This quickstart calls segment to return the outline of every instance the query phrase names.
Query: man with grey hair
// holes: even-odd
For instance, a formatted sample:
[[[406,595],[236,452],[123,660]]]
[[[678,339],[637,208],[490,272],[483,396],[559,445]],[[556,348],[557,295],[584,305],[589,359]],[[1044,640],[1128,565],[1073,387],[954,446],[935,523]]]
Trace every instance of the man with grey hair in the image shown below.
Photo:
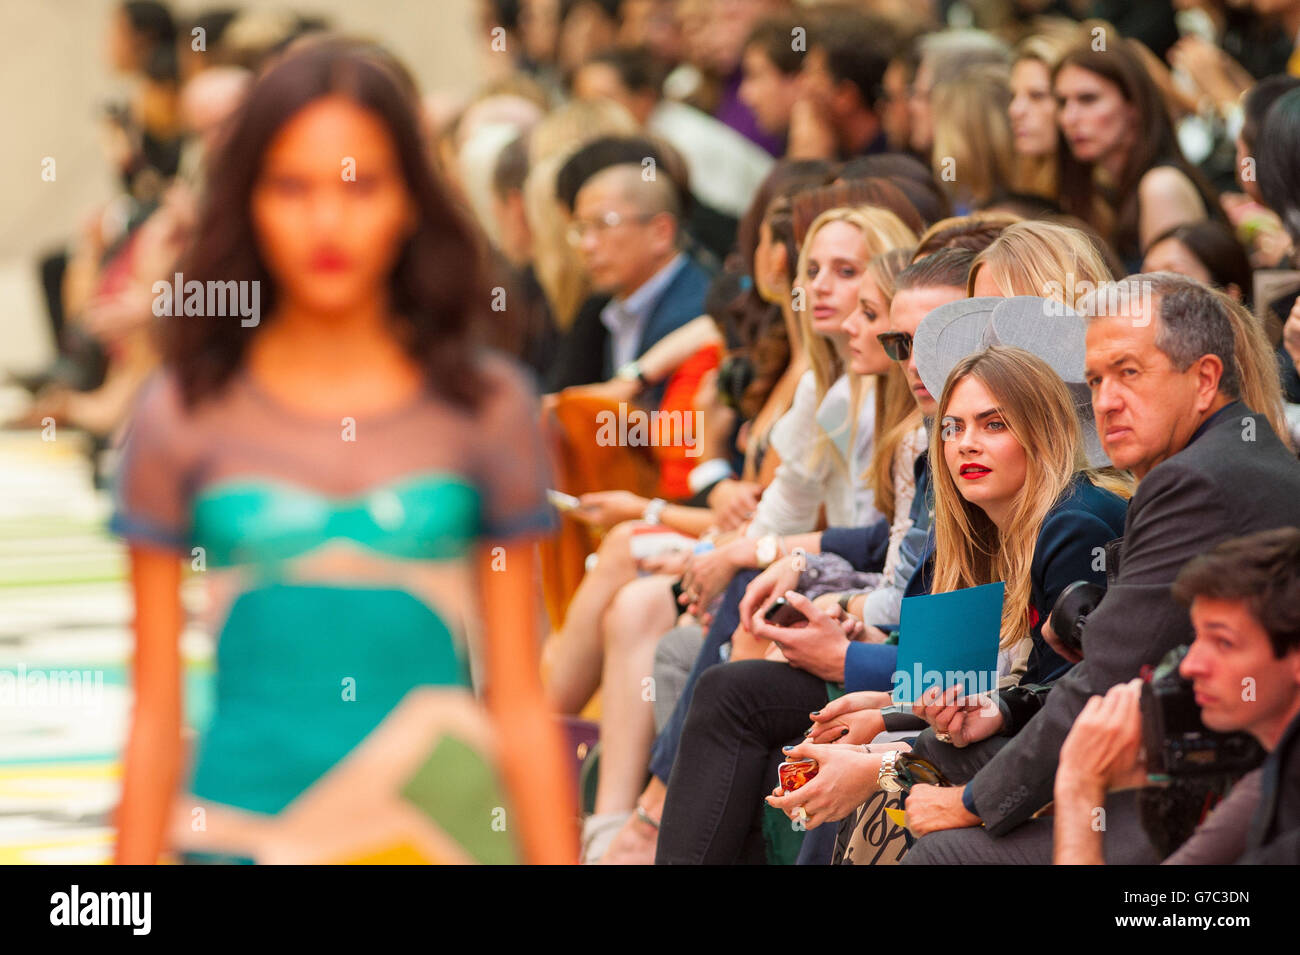
[[[952,770],[956,787],[915,786],[907,801],[908,826],[920,839],[906,857],[906,863],[1051,863],[1052,823],[1029,818],[1051,800],[1060,747],[1087,699],[1129,679],[1194,637],[1188,615],[1172,596],[1171,585],[1184,563],[1228,538],[1279,527],[1300,525],[1300,462],[1275,433],[1262,409],[1249,408],[1241,399],[1243,392],[1264,396],[1271,409],[1277,407],[1279,381],[1242,381],[1256,366],[1238,359],[1239,340],[1257,331],[1235,329],[1225,296],[1183,276],[1157,273],[1132,277],[1098,292],[1099,311],[1088,319],[1086,373],[1101,441],[1114,466],[1131,471],[1140,483],[1128,511],[1123,539],[1105,553],[1109,589],[1088,620],[1081,661],[1049,690],[1029,688],[1015,707],[928,707],[924,713],[933,725],[918,738],[916,750]],[[1106,805],[1107,863],[1155,862],[1155,854],[1138,822],[1134,792],[1111,794]]]
[[[710,279],[709,272],[679,249],[680,202],[677,185],[656,165],[618,163],[596,171],[577,189],[569,235],[580,256],[595,293],[608,298],[584,305],[584,311],[599,307],[599,321],[607,331],[603,378],[615,373],[633,380],[641,377],[637,359],[660,339],[701,314]],[[649,387],[642,398],[651,407],[659,403],[662,387]]]

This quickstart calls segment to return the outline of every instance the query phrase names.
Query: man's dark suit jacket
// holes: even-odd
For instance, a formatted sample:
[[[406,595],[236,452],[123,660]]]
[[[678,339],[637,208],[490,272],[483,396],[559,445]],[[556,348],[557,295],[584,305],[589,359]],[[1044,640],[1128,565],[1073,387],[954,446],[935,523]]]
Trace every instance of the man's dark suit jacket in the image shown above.
[[[588,299],[581,307],[573,325],[561,340],[556,361],[546,379],[547,391],[557,391],[567,387],[606,380],[614,375],[611,338],[600,317],[601,312],[610,299],[609,295],[599,295]],[[638,357],[668,334],[702,314],[705,298],[712,280],[710,272],[693,257],[689,256],[657,300],[642,333],[636,351]],[[656,408],[662,397],[663,383],[647,391],[639,400],[648,407]]]
[[[1156,663],[1170,650],[1195,638],[1186,608],[1174,601],[1169,588],[1184,563],[1229,538],[1283,526],[1300,526],[1300,463],[1275,435],[1265,417],[1234,401],[1206,421],[1185,448],[1151,470],[1139,485],[1129,507],[1117,573],[1100,605],[1089,617],[1083,644],[1085,658],[1054,685],[1043,709],[972,778],[970,791],[976,810],[992,835],[1006,834],[1051,800],[1060,748],[1074,720],[1089,697],[1137,676],[1142,665]]]
[[[1245,854],[1237,860],[1239,864],[1275,864],[1300,865],[1300,715],[1291,722],[1263,767],[1260,799],[1248,834]]]

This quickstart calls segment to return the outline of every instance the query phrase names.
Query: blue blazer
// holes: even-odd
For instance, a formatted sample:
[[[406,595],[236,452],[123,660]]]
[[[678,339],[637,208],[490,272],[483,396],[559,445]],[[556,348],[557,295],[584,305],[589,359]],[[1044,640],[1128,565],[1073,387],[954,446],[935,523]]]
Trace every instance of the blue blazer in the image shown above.
[[[1096,555],[1107,544],[1122,535],[1128,502],[1113,493],[1097,488],[1082,475],[1077,475],[1046,516],[1037,537],[1031,569],[1031,637],[1033,644],[1022,683],[1041,683],[1056,678],[1069,668],[1069,663],[1053,652],[1041,635],[1041,626],[1062,591],[1075,580],[1086,580],[1106,586],[1105,564]],[[851,643],[845,660],[845,691],[892,689],[897,659],[897,645]],[[930,593],[933,573],[934,537],[931,532],[922,563],[907,584],[904,597]],[[918,477],[916,500],[930,493],[928,466]],[[879,530],[873,526],[868,532],[870,542],[879,548]],[[883,544],[888,547],[887,527]]]
[[[678,270],[655,304],[642,332],[636,351],[638,357],[665,336],[703,314],[705,299],[712,281],[712,274],[694,258],[688,254],[684,263]],[[662,399],[664,382],[643,393],[641,400],[647,407],[657,407]],[[604,347],[604,366],[605,378],[611,377],[617,369],[613,368],[612,343],[607,335]]]

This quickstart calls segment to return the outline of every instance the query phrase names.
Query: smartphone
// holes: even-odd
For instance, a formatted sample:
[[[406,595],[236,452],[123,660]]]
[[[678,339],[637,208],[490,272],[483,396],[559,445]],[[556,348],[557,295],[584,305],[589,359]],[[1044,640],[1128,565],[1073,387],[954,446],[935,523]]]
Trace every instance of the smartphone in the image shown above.
[[[779,597],[764,614],[764,620],[776,626],[788,627],[807,622],[807,618],[804,613],[789,603],[785,597]]]
[[[547,489],[546,494],[549,503],[558,510],[562,512],[574,510],[580,506],[581,502],[577,497],[552,489]]]
[[[817,775],[819,768],[817,761],[812,758],[801,758],[780,763],[778,767],[778,773],[780,786],[787,794],[800,788]]]

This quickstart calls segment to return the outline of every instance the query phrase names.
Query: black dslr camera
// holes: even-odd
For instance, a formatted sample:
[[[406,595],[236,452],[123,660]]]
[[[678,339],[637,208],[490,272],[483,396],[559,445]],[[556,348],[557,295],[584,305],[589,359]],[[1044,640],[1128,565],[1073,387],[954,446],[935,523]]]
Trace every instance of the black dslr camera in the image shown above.
[[[1142,687],[1141,704],[1144,744],[1148,776],[1154,781],[1180,777],[1241,774],[1263,763],[1266,753],[1254,737],[1244,732],[1221,733],[1208,729],[1202,721],[1199,707],[1195,701],[1192,683],[1179,673],[1179,665],[1189,649],[1184,645],[1169,652],[1154,669]]]
[[[1087,581],[1080,580],[1072,583],[1062,591],[1049,616],[1052,630],[1062,644],[1082,656],[1082,638],[1088,615],[1098,606],[1105,594],[1105,588]]]

